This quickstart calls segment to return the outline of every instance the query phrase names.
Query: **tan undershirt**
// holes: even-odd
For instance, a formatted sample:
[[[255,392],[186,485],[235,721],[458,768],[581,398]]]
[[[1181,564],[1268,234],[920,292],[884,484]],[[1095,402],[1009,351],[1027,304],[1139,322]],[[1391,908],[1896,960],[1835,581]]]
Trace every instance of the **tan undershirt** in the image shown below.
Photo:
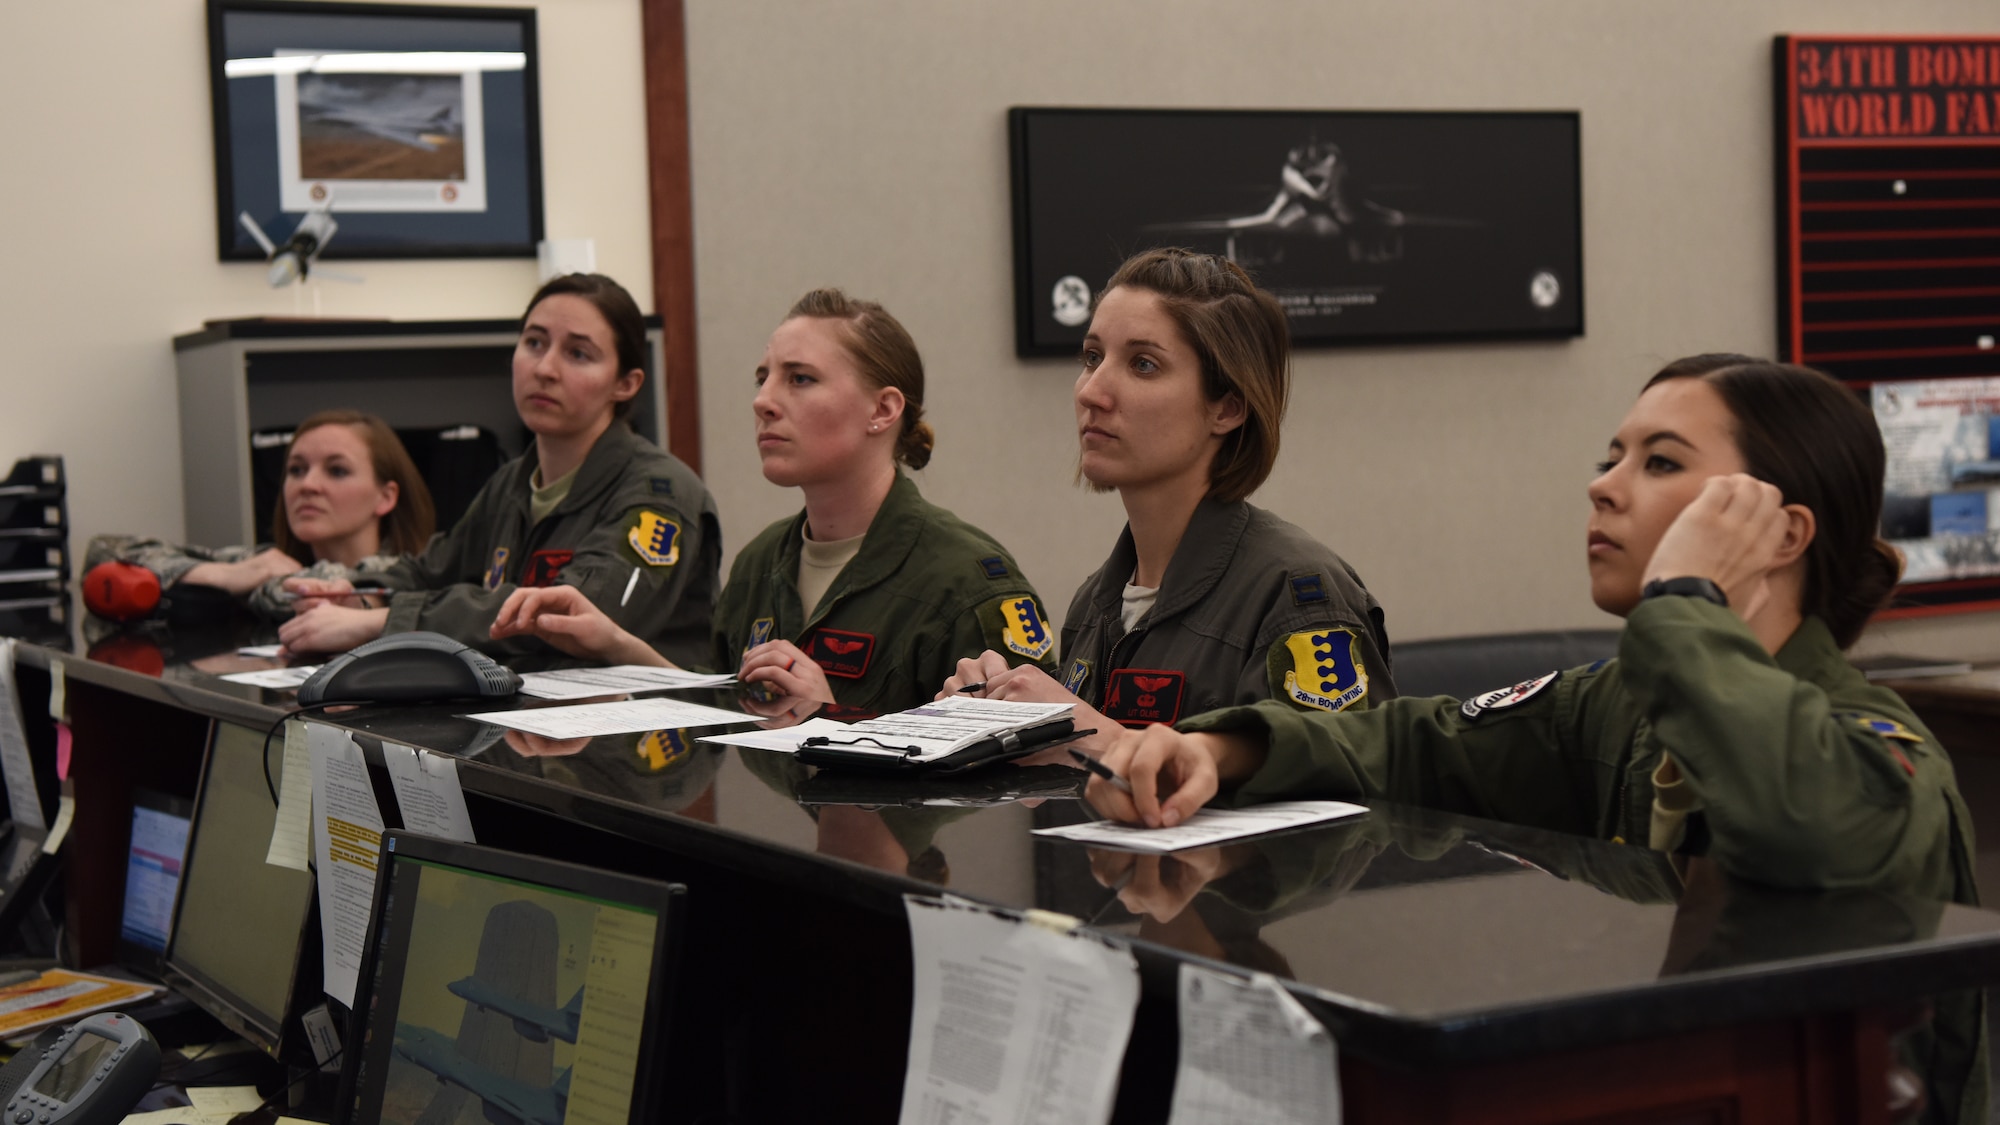
[[[540,479],[539,468],[531,479],[531,524],[537,524],[547,517],[567,496],[581,467],[574,470],[545,487],[537,484]]]
[[[807,538],[803,539],[797,583],[805,617],[809,619],[821,599],[847,564],[857,555],[865,538],[865,534],[841,540],[820,542]]]
[[[1687,783],[1676,762],[1669,756],[1664,756],[1652,776],[1654,795],[1649,828],[1649,845],[1655,850],[1667,853],[1677,872],[1683,871],[1685,859],[1673,853],[1684,840],[1687,819],[1699,806],[1699,801]]]
[[[1136,624],[1156,603],[1159,591],[1158,587],[1149,588],[1128,583],[1123,587],[1121,620],[1125,630],[1128,634]]]

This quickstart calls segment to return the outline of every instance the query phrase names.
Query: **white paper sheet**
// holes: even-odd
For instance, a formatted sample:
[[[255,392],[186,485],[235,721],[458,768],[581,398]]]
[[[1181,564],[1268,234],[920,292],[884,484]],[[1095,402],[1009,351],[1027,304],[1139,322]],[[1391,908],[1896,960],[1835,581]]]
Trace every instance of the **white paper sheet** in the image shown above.
[[[224,681],[275,690],[291,690],[298,687],[319,670],[320,666],[308,665],[233,673],[221,676]]]
[[[1342,1118],[1335,1044],[1325,1028],[1271,976],[1256,973],[1247,979],[1183,962],[1179,971],[1179,1061],[1168,1125],[1339,1125]]]
[[[904,1125],[942,1125],[990,1122],[1011,1125],[1098,1125],[1108,1120],[1139,993],[1136,962],[1130,953],[1089,932],[1063,930],[962,902],[906,896],[914,963],[912,1030],[900,1121]]]
[[[58,807],[54,823],[50,826],[41,848],[44,854],[53,855],[57,853],[73,824],[75,812],[75,798],[66,791],[58,798]],[[66,790],[69,784],[65,783]]]
[[[384,822],[374,796],[362,751],[343,730],[317,723],[307,723],[306,740],[311,750],[311,772],[318,897],[322,926],[324,990],[328,996],[351,1008],[365,947]]]
[[[848,724],[824,718],[813,718],[789,727],[777,729],[759,729],[700,737],[698,741],[785,753],[795,753],[806,738],[818,736],[841,737],[850,729]]]
[[[237,653],[244,656],[275,659],[279,656],[282,646],[278,644],[270,644],[268,645],[255,645],[238,647]]]
[[[301,871],[307,871],[310,842],[312,783],[311,756],[306,739],[306,723],[295,719],[285,722],[279,806],[275,814],[271,838],[267,848],[266,863]]]
[[[20,706],[15,674],[15,641],[10,638],[0,638],[0,780],[4,780],[7,791],[10,814],[16,825],[37,829],[47,826],[40,804]]]
[[[1277,802],[1236,810],[1202,809],[1182,824],[1169,828],[1150,828],[1107,821],[1034,830],[1034,835],[1060,838],[1135,851],[1161,853],[1202,846],[1361,815],[1367,811],[1364,807],[1342,802],[1320,801]]]
[[[541,699],[566,700],[671,689],[712,688],[734,684],[735,677],[725,674],[704,674],[660,667],[623,665],[617,666],[523,673],[521,694]]]
[[[466,843],[476,843],[453,757],[384,741],[381,745],[405,829]]]
[[[754,722],[757,717],[663,697],[605,703],[471,714],[469,718],[556,739],[575,738]]]
[[[51,659],[49,669],[51,680],[51,687],[49,703],[49,716],[57,722],[67,722],[66,697],[66,676],[64,662],[59,659]]]

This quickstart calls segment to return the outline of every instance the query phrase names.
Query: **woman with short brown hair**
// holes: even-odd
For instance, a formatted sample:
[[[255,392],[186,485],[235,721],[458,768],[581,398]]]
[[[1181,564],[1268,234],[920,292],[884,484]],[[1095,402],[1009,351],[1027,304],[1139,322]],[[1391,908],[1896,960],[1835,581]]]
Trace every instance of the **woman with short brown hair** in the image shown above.
[[[1283,308],[1232,261],[1177,248],[1143,252],[1124,263],[1096,298],[1075,390],[1080,479],[1095,491],[1118,491],[1129,519],[1107,562],[1076,594],[1062,629],[1063,676],[1060,683],[1030,668],[1006,669],[996,652],[962,662],[943,692],[979,683],[988,698],[1072,702],[1078,727],[1102,732],[1087,744],[1107,742],[1117,726],[1171,721],[1206,709],[1273,698],[1307,709],[1334,711],[1368,707],[1394,696],[1382,610],[1347,563],[1302,530],[1246,501],[1275,464],[1289,384],[1289,336]]]

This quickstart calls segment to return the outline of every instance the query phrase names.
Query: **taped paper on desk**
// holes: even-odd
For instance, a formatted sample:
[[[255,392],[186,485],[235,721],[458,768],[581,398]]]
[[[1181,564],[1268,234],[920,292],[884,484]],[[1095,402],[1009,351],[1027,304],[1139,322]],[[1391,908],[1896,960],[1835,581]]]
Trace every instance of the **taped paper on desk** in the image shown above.
[[[1168,1125],[1339,1125],[1342,1119],[1335,1044],[1323,1026],[1273,977],[1261,973],[1245,978],[1182,962],[1179,979],[1179,1061]]]
[[[949,1122],[1004,1122],[1019,1125],[1100,1125],[1108,1120],[1139,994],[1138,968],[1130,952],[1089,931],[1063,931],[1026,923],[1016,915],[961,901],[905,895],[914,965],[911,1035],[900,1122],[904,1125],[944,1125]]]
[[[312,782],[311,757],[306,738],[306,725],[303,720],[291,719],[285,722],[279,802],[265,859],[266,863],[300,871],[307,871],[310,844]]]
[[[311,752],[311,772],[318,897],[322,927],[324,991],[350,1009],[365,948],[384,824],[361,750],[344,731],[318,723],[308,723],[306,736]]]
[[[560,740],[685,728],[751,723],[757,717],[673,699],[656,697],[635,700],[470,714],[467,718]]]
[[[667,689],[716,688],[735,684],[735,676],[727,674],[701,674],[674,668],[632,665],[610,666],[523,673],[521,695],[553,700],[572,700]]]
[[[464,843],[476,843],[455,764],[451,757],[384,741],[381,746],[405,829]]]
[[[37,829],[45,828],[47,823],[40,805],[16,684],[15,669],[15,640],[0,637],[0,780],[4,780],[7,791],[10,814],[15,824]]]

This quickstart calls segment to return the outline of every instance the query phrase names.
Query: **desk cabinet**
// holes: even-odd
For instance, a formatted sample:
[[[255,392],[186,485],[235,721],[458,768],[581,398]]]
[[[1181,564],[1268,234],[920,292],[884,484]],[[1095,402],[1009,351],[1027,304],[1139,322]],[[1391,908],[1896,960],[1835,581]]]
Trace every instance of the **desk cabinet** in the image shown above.
[[[519,324],[511,320],[416,322],[295,322],[225,321],[175,339],[179,402],[186,541],[210,546],[257,542],[250,439],[252,431],[288,428],[320,409],[347,408],[375,413],[397,428],[441,428],[473,423],[499,436],[507,456],[522,453],[527,441],[511,398],[511,358]],[[664,369],[660,319],[648,316],[647,380],[631,419],[637,431],[658,443],[666,432],[667,405],[660,374]]]

